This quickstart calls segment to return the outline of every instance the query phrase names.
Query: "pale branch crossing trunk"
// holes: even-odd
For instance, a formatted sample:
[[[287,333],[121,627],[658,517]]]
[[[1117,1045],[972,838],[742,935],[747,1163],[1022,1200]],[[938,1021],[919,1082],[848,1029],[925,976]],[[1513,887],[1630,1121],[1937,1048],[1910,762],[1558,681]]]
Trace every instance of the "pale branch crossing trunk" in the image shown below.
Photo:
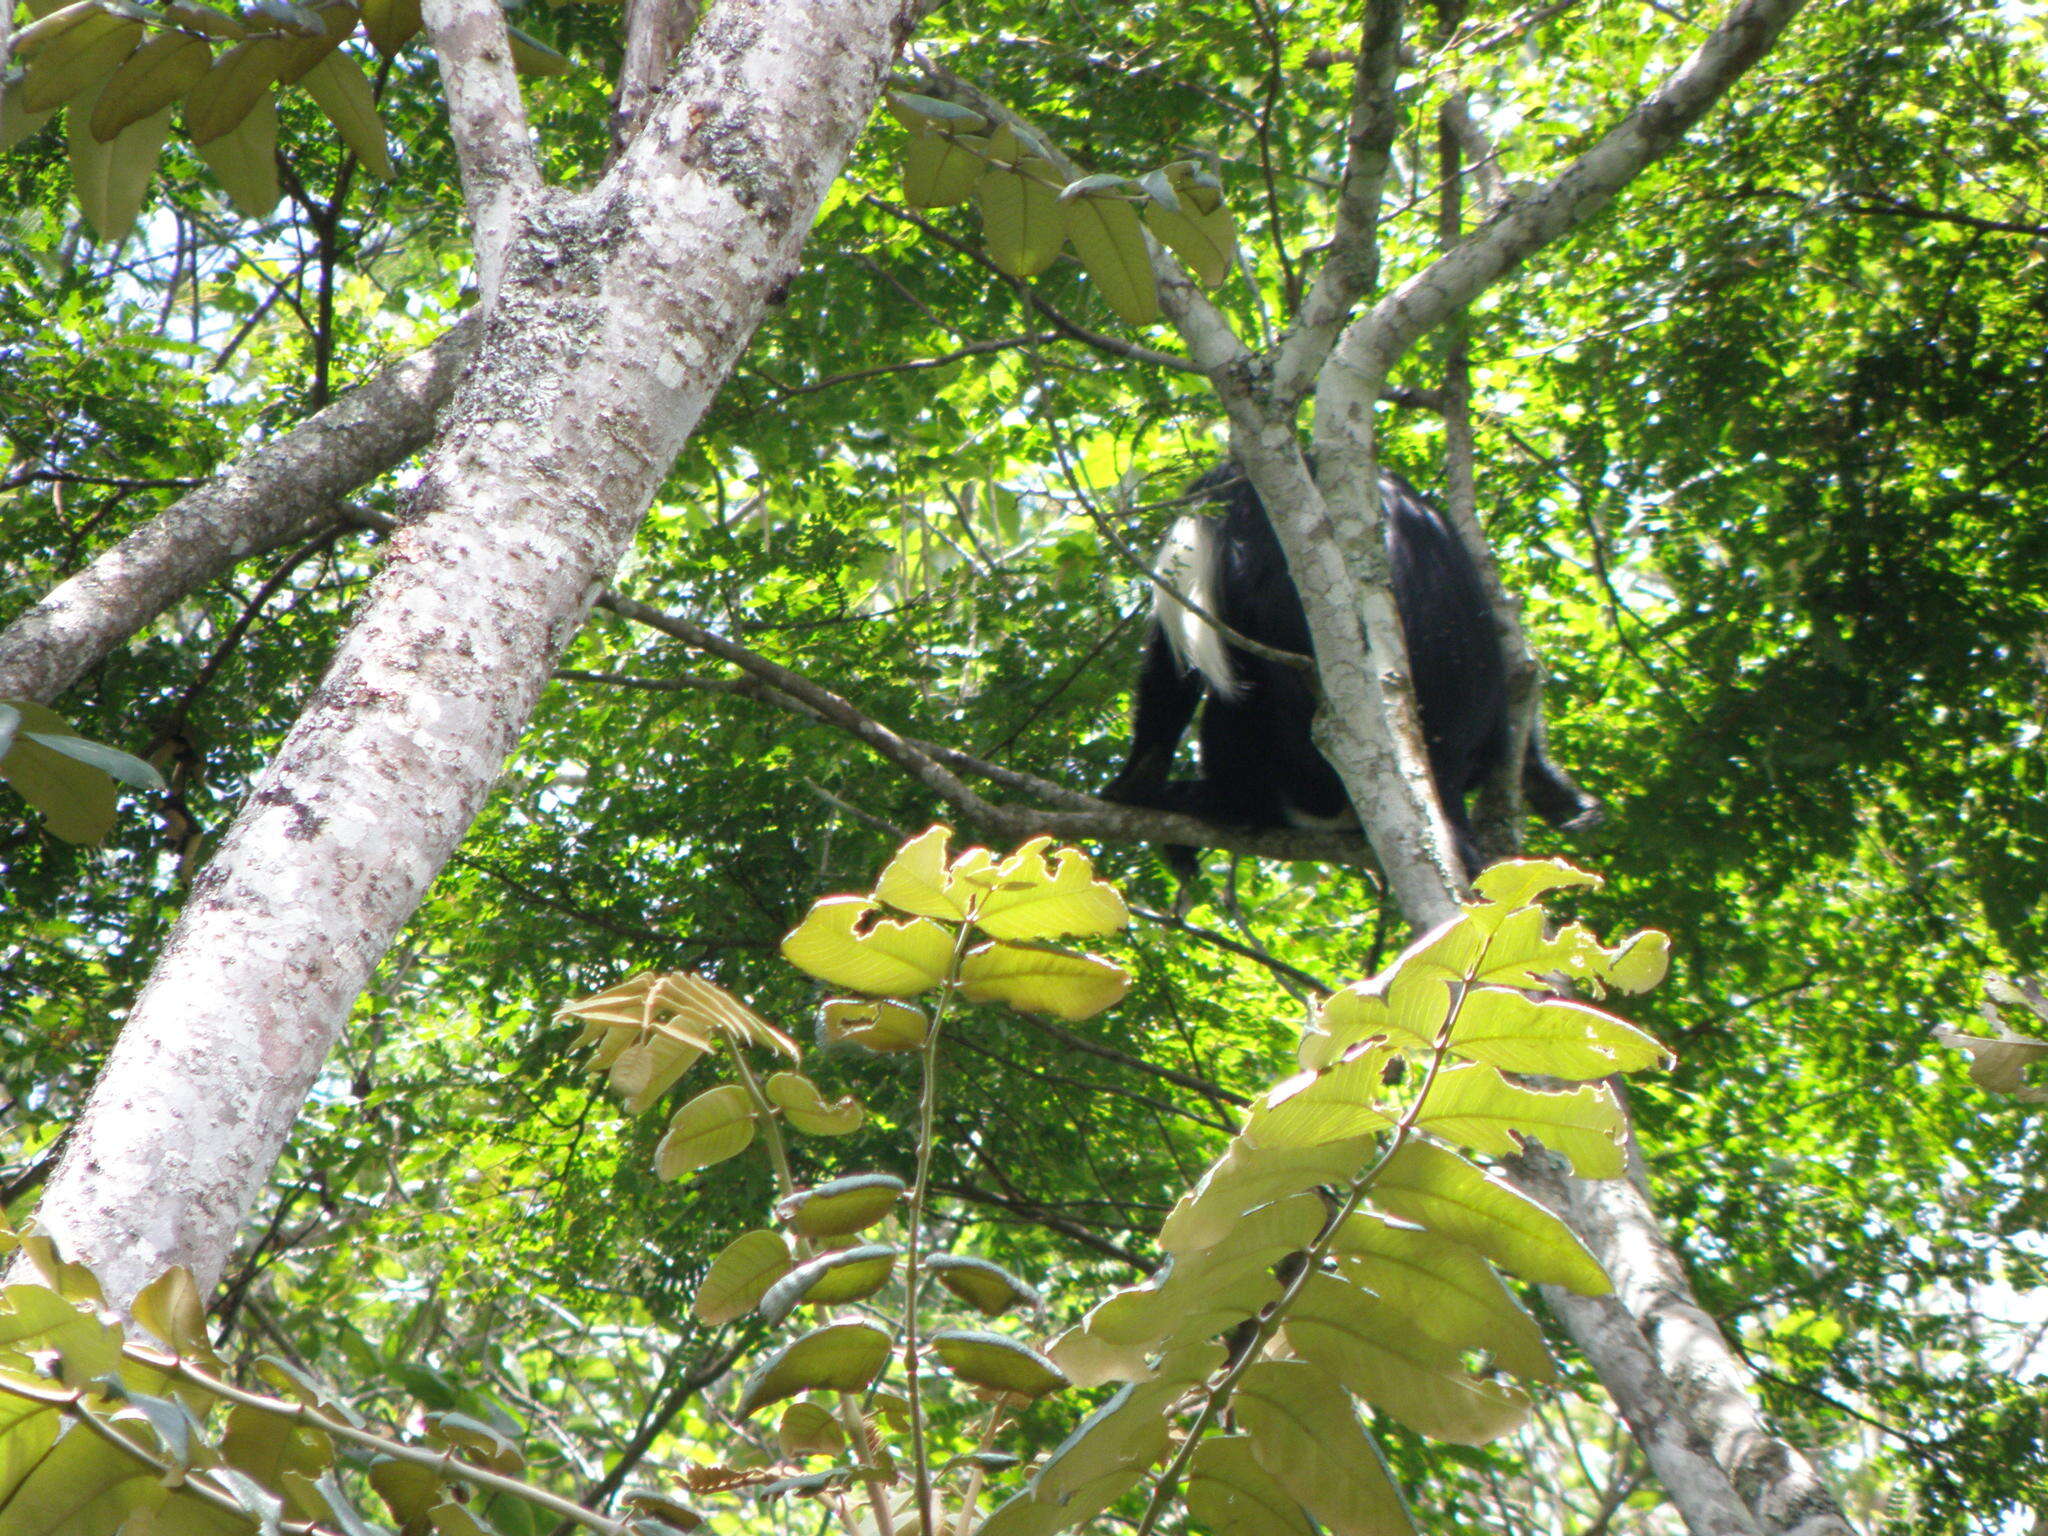
[[[633,144],[596,188],[576,195],[538,192],[524,205],[474,367],[429,458],[412,525],[393,540],[384,569],[324,680],[258,783],[206,871],[122,1033],[42,1201],[41,1219],[68,1255],[93,1267],[116,1305],[172,1263],[212,1284],[359,992],[490,791],[551,670],[627,545],[664,474],[753,333],[768,296],[789,278],[819,204],[870,112],[913,10],[891,0],[728,0],[713,10]]]
[[[473,316],[460,321],[425,350],[388,366],[296,427],[241,457],[100,555],[0,628],[0,697],[50,702],[163,612],[219,578],[241,560],[323,526],[338,515],[337,501],[427,446],[434,424],[475,352],[481,322]]]

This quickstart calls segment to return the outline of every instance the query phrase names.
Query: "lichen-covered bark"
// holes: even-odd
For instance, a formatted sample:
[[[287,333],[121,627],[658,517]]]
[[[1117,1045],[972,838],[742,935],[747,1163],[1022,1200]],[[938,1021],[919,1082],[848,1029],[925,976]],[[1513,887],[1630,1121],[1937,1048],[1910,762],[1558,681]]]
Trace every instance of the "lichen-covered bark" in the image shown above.
[[[871,107],[910,18],[906,0],[726,0],[713,10],[628,154],[587,194],[539,194],[526,206],[478,352],[426,467],[413,523],[392,542],[384,569],[327,674],[208,867],[121,1037],[46,1193],[40,1215],[65,1251],[94,1267],[117,1305],[169,1263],[213,1280],[361,986],[478,810],[559,656],[625,548],[667,468],[750,338],[768,297],[794,268],[805,232]]]

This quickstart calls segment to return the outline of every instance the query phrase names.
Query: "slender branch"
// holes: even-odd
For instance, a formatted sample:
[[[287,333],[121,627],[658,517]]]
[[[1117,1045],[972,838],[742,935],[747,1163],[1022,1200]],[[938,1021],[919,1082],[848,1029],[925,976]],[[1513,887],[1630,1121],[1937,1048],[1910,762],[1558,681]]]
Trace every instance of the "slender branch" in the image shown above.
[[[1336,350],[1342,374],[1353,376],[1369,400],[1392,366],[1417,340],[1531,254],[1593,218],[1627,184],[1670,149],[1767,50],[1805,0],[1741,0],[1695,53],[1612,129],[1542,189],[1521,198],[1459,246],[1398,287],[1346,331]]]
[[[476,347],[481,325],[466,317],[421,352],[398,361],[281,436],[238,459],[107,550],[22,612],[0,632],[0,695],[48,702],[85,675],[131,635],[245,558],[318,528],[342,498],[424,446]]]
[[[503,11],[497,0],[421,0],[421,13],[436,55],[476,254],[479,287],[486,308],[495,300],[520,206],[541,188]]]
[[[1394,143],[1402,117],[1396,85],[1401,55],[1401,0],[1370,0],[1362,27],[1360,58],[1355,71],[1347,137],[1348,155],[1336,202],[1335,225],[1327,254],[1296,318],[1275,348],[1273,391],[1280,409],[1289,409],[1305,396],[1354,308],[1377,283],[1380,261],[1376,230]]]
[[[698,0],[625,0],[624,49],[613,100],[612,120],[613,158],[623,151],[644,120],[651,100],[660,89],[683,46],[696,29],[702,8]]]

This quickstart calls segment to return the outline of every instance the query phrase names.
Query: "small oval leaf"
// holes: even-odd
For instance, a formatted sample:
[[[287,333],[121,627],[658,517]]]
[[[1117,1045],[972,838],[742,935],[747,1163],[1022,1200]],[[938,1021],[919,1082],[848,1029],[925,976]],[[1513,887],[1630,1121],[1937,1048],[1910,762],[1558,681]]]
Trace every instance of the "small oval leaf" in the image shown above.
[[[844,1177],[794,1194],[777,1203],[776,1216],[803,1236],[828,1238],[849,1235],[876,1223],[888,1214],[907,1187],[901,1179],[887,1174],[873,1173]]]
[[[828,1102],[811,1079],[797,1073],[780,1071],[770,1076],[763,1085],[765,1096],[780,1108],[790,1124],[806,1134],[820,1136],[841,1136],[857,1130],[865,1120],[865,1111],[858,1100],[850,1096]]]
[[[734,1320],[752,1310],[772,1284],[790,1271],[794,1262],[787,1240],[778,1232],[759,1228],[741,1235],[717,1255],[695,1293],[692,1309],[700,1321],[713,1326]]]
[[[734,1156],[753,1141],[756,1131],[753,1107],[745,1088],[730,1084],[703,1092],[677,1111],[657,1148],[655,1162],[658,1177],[669,1181]]]
[[[1021,1342],[991,1331],[941,1329],[931,1336],[932,1347],[949,1370],[960,1379],[972,1385],[1003,1394],[1035,1399],[1067,1385],[1067,1378],[1047,1357]]]
[[[894,1272],[898,1250],[889,1245],[871,1244],[827,1253],[791,1270],[767,1290],[759,1304],[760,1314],[771,1324],[781,1323],[797,1306],[835,1306],[862,1299],[883,1288]]]
[[[861,1391],[869,1386],[887,1362],[892,1344],[891,1334],[865,1321],[829,1324],[803,1335],[769,1356],[748,1380],[736,1409],[743,1418],[772,1403],[811,1390]]]
[[[1037,1292],[1007,1271],[988,1261],[970,1256],[936,1253],[925,1258],[924,1266],[950,1292],[986,1316],[996,1316],[1019,1305],[1038,1307],[1042,1302]]]

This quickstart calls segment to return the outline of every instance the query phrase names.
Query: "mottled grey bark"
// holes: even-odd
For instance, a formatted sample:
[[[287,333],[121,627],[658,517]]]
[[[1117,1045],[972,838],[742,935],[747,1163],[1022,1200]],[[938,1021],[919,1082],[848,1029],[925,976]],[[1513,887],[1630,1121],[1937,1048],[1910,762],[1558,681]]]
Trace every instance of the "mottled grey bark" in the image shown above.
[[[363,985],[483,802],[560,655],[629,542],[661,479],[750,338],[769,297],[788,279],[821,201],[870,111],[910,19],[909,0],[720,0],[626,156],[588,193],[537,192],[524,204],[477,355],[428,461],[412,523],[392,541],[383,569],[327,673],[207,868],[116,1045],[42,1202],[40,1217],[68,1254],[92,1266],[117,1305],[171,1263],[211,1284]]]

